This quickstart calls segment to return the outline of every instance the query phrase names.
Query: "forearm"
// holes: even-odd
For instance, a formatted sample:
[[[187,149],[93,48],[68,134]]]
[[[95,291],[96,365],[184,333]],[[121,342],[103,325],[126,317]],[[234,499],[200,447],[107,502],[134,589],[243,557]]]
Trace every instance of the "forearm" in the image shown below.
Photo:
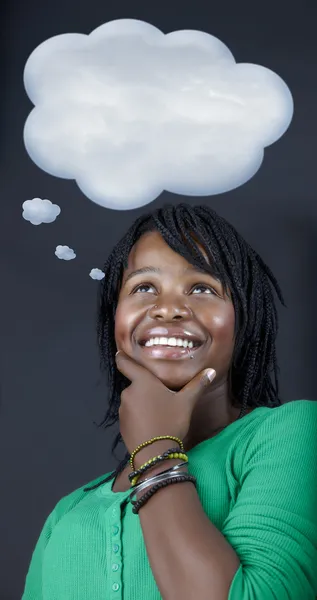
[[[151,568],[163,600],[218,600],[227,600],[231,582],[240,564],[238,557],[219,530],[214,526],[205,513],[194,485],[190,481],[170,485],[157,491],[139,511],[140,522]],[[171,444],[168,440],[163,444],[159,442],[140,451],[136,466],[169,448]],[[180,459],[168,460],[152,468],[150,472],[143,475],[140,481],[180,462]],[[142,496],[146,491],[142,491],[137,497]],[[188,470],[184,465],[181,470]]]

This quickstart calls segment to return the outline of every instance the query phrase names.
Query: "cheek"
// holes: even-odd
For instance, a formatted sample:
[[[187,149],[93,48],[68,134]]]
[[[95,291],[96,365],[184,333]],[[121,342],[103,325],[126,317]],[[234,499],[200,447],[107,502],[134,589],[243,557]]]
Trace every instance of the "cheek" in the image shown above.
[[[135,315],[125,309],[124,303],[119,303],[115,315],[115,336],[116,346],[125,345],[130,342],[131,333],[134,329]]]
[[[233,338],[234,326],[234,314],[230,314],[234,311],[226,311],[226,313],[219,315],[214,316],[212,325],[212,329],[213,337],[217,337],[219,339]]]
[[[233,305],[229,305],[224,311],[213,316],[210,328],[211,335],[214,343],[217,348],[217,352],[224,357],[231,357],[234,345],[234,333],[235,317]]]
[[[121,306],[119,305],[118,304],[117,309],[115,315],[115,338],[116,342],[121,341],[124,336],[124,333],[127,329],[125,316]]]

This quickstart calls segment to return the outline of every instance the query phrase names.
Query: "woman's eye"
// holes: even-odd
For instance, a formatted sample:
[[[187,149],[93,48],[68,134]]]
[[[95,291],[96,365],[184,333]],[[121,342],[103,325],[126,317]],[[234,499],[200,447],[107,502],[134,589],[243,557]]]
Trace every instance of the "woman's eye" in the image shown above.
[[[140,285],[136,287],[133,291],[133,293],[134,293],[141,290],[141,291],[145,289],[146,288],[150,288],[152,287],[153,289],[153,286],[149,284],[140,284]]]
[[[215,294],[216,293],[214,289],[210,287],[203,284],[198,284],[192,289],[194,290],[198,289],[203,290],[208,290],[211,294]]]

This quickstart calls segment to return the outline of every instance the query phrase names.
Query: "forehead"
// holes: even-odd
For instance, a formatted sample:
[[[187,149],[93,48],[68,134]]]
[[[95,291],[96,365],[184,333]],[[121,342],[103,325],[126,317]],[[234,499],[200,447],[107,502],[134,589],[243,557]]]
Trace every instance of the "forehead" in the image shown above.
[[[206,270],[202,267],[195,266],[187,261],[184,257],[173,250],[165,241],[158,231],[151,231],[143,234],[134,245],[129,254],[127,267],[124,271],[121,283],[123,286],[135,275],[151,271],[162,273],[172,278],[186,275],[192,272],[198,272],[206,274]],[[200,250],[206,261],[209,265],[208,274],[220,283],[222,281],[217,268],[213,260],[209,260],[205,250],[198,240],[194,233],[190,232],[191,236]]]
[[[169,246],[159,232],[154,231],[143,234],[135,244],[131,250],[128,260],[128,270],[135,268],[150,262],[150,264],[156,265],[165,263],[170,264],[178,264],[180,267],[188,265],[188,261]],[[193,233],[190,234],[207,261],[207,256],[203,247],[201,246]]]

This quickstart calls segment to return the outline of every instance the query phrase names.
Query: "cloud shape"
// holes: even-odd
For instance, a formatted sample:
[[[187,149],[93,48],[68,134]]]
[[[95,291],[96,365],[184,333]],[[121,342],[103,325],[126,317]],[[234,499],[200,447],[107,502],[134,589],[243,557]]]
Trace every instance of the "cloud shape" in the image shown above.
[[[293,113],[293,100],[289,89],[279,76],[265,67],[249,63],[237,63],[227,46],[217,38],[201,31],[183,30],[165,34],[146,22],[130,19],[119,19],[102,25],[89,34],[62,34],[46,40],[33,51],[25,65],[24,76],[25,89],[35,107],[26,120],[24,131],[25,147],[32,160],[43,170],[58,177],[75,180],[83,193],[94,202],[105,207],[118,210],[134,209],[152,201],[164,190],[179,194],[205,196],[229,191],[248,181],[260,169],[265,148],[280,138],[289,126]]]
[[[23,210],[22,217],[29,222],[34,225],[38,225],[44,223],[50,223],[54,222],[61,211],[60,207],[47,199],[35,198],[31,200],[26,200],[22,205]]]
[[[105,273],[104,272],[97,268],[93,268],[90,272],[90,274],[89,274],[92,279],[100,281],[101,280],[105,277]]]
[[[55,250],[55,254],[59,259],[68,261],[76,258],[76,255],[73,249],[66,245],[58,245]]]

